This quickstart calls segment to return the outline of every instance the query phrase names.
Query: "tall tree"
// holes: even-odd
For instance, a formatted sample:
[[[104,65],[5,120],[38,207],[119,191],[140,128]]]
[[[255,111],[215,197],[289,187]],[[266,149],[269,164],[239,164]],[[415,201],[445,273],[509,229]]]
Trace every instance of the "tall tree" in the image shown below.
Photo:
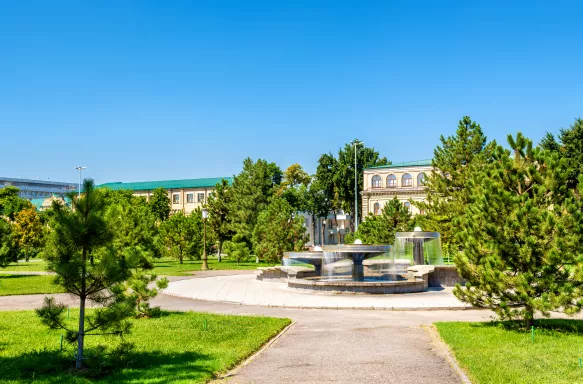
[[[258,257],[271,263],[277,263],[281,262],[284,251],[301,250],[308,239],[306,235],[306,230],[303,216],[297,215],[293,208],[285,199],[275,196],[265,210],[260,213],[258,220],[253,233],[253,244],[255,252]]]
[[[33,207],[31,203],[26,199],[19,197],[19,189],[12,186],[8,186],[0,189],[0,216],[4,216],[10,219],[10,220],[14,220],[16,214],[24,209]]]
[[[283,173],[283,180],[277,192],[277,195],[282,197],[287,200],[290,205],[297,211],[305,211],[306,207],[306,202],[308,187],[311,181],[311,177],[303,169],[298,163],[290,165]]]
[[[182,264],[185,257],[192,259],[200,255],[201,251],[200,247],[202,234],[198,229],[192,216],[186,216],[181,212],[173,215],[167,220],[162,223],[159,228],[160,237],[160,241],[162,245],[162,253],[167,256],[175,258]]]
[[[583,306],[583,258],[580,247],[583,240],[583,203],[580,195],[565,186],[568,175],[558,154],[532,147],[532,142],[519,133],[515,138],[508,136],[511,152],[498,145],[493,155],[494,161],[484,164],[470,166],[469,175],[464,193],[468,195],[464,213],[456,221],[457,235],[462,247],[462,252],[455,255],[455,260],[462,277],[468,281],[465,287],[457,286],[454,292],[459,299],[472,305],[489,308],[497,313],[502,319],[522,319],[528,327],[532,326],[536,312],[548,317],[551,311],[562,311],[569,314],[578,313]]]
[[[46,255],[48,262],[48,269],[56,273],[56,282],[62,286],[67,293],[78,297],[80,310],[78,328],[70,329],[65,319],[66,305],[57,304],[54,298],[45,298],[44,306],[36,311],[42,322],[52,329],[63,329],[67,331],[66,337],[69,342],[77,342],[76,369],[83,367],[85,336],[102,333],[120,335],[129,332],[130,326],[126,318],[133,315],[133,304],[124,293],[121,285],[129,276],[129,267],[128,260],[118,257],[112,246],[112,235],[104,219],[105,206],[103,196],[96,191],[92,180],[84,180],[83,185],[84,194],[79,198],[71,193],[73,210],[70,210],[57,203],[53,203],[54,216],[51,225],[52,230],[46,249]],[[85,310],[87,300],[100,305],[89,316]]]
[[[153,191],[148,204],[151,210],[157,218],[158,220],[163,221],[167,220],[169,218],[171,209],[170,206],[170,199],[166,190],[162,188],[158,188]]]
[[[410,211],[396,198],[387,202],[383,208],[380,215],[369,214],[364,221],[360,224],[357,232],[346,237],[345,242],[351,242],[359,238],[365,244],[393,244],[395,239],[395,233],[397,232],[410,230],[413,224]]]
[[[209,213],[208,224],[209,232],[213,233],[218,243],[218,251],[217,256],[219,263],[221,260],[221,255],[224,242],[231,238],[233,235],[229,221],[232,191],[227,180],[223,179],[219,184],[218,182],[215,188],[208,200],[207,207]]]
[[[20,248],[24,252],[25,260],[28,262],[30,258],[35,256],[44,245],[45,241],[45,230],[37,213],[35,208],[30,207],[22,210],[15,215],[13,227],[14,236]]]
[[[578,118],[568,129],[561,129],[559,136],[559,138],[561,145],[561,156],[568,160],[566,165],[569,171],[568,185],[573,188],[577,186],[579,177],[583,172],[583,119]]]
[[[12,228],[11,224],[1,217],[0,218],[0,268],[4,268],[6,266],[11,262],[14,262],[18,260],[19,250]]]
[[[419,224],[426,230],[438,231],[441,235],[442,242],[452,249],[458,249],[460,245],[456,240],[454,236],[458,229],[453,224],[453,219],[463,214],[469,201],[467,196],[464,192],[471,174],[471,165],[491,162],[491,152],[495,143],[487,144],[487,139],[478,123],[471,120],[469,116],[465,116],[458,124],[456,135],[447,137],[440,136],[441,145],[434,150],[434,157],[432,161],[433,170],[425,182],[428,192],[427,201],[413,203],[426,213],[417,219]]]
[[[355,221],[355,167],[355,150],[353,145],[347,143],[338,153],[338,163],[336,177],[336,183],[338,187],[338,194],[339,198],[342,202],[340,207],[346,212],[350,212],[352,216],[351,224],[354,229]],[[378,152],[371,147],[357,147],[357,166],[356,170],[357,178],[357,192],[356,196],[358,200],[357,207],[362,207],[362,200],[359,192],[363,190],[363,170],[369,167],[387,165],[391,163],[384,157],[381,158]]]
[[[253,233],[258,216],[267,206],[271,197],[275,192],[281,182],[282,176],[281,170],[273,163],[260,159],[255,162],[249,158],[244,160],[242,172],[234,177],[232,188],[232,194],[229,206],[230,216],[230,226],[232,231],[243,236],[250,245]]]
[[[166,278],[158,279],[157,275],[152,272],[154,266],[152,258],[161,256],[157,243],[158,235],[157,219],[148,206],[144,198],[131,195],[131,191],[104,191],[105,199],[109,204],[106,210],[105,218],[113,237],[112,246],[119,252],[118,257],[124,257],[132,267],[130,271],[130,276],[124,285],[129,298],[135,302],[136,313],[138,317],[149,317],[159,312],[159,308],[151,308],[148,301],[157,295],[159,289],[167,287],[168,282]]]

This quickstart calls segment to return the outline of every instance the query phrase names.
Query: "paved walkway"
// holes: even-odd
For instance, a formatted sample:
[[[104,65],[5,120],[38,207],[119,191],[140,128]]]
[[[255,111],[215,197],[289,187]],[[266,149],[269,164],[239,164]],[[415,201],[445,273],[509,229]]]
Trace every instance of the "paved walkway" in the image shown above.
[[[469,306],[458,301],[452,293],[452,289],[448,288],[412,294],[378,295],[362,295],[319,293],[307,292],[290,288],[284,283],[261,281],[257,281],[254,274],[247,273],[228,276],[215,276],[207,278],[194,278],[171,283],[164,293],[168,295],[208,301],[214,301],[252,305],[283,307],[341,309],[345,308],[360,309],[409,310],[464,309]]]
[[[151,304],[169,310],[185,311],[190,310],[228,314],[286,317],[293,319],[294,324],[268,348],[220,382],[235,383],[338,383],[445,384],[462,383],[461,379],[448,362],[441,343],[432,338],[426,328],[436,321],[488,321],[492,313],[484,310],[466,310],[462,311],[440,310],[392,311],[337,309],[307,309],[245,305],[216,301],[204,301],[161,294]],[[40,307],[45,295],[0,296],[0,310],[31,309]],[[171,286],[186,289],[206,287],[210,290],[213,286],[193,284],[198,283],[208,284],[213,280],[223,281],[226,276],[210,276],[218,273],[207,273],[191,277],[172,278]],[[75,306],[77,301],[65,294],[57,294],[57,300]],[[339,299],[358,300],[369,300],[367,296],[338,295]],[[232,278],[246,278],[244,285],[253,286],[250,275],[235,274]],[[256,282],[270,289],[281,290],[276,283]],[[409,301],[416,301],[415,297],[435,297],[431,294],[410,295]],[[301,294],[304,299],[309,300],[310,295]]]

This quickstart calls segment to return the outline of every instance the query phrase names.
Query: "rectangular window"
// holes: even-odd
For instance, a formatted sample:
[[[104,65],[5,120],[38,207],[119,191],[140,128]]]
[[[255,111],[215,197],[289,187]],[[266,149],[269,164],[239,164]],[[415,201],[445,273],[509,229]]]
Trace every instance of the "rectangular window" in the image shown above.
[[[180,195],[179,193],[175,193],[174,195],[173,193],[173,198],[172,200],[173,204],[179,204],[180,202]]]
[[[194,203],[194,193],[188,193],[187,196],[187,203]]]
[[[203,193],[198,193],[198,202],[200,203],[204,203],[205,197],[204,191]]]

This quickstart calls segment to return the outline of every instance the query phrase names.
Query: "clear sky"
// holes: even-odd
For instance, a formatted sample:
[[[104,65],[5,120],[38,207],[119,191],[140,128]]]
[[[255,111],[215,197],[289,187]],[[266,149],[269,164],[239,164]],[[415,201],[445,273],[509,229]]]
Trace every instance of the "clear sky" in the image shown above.
[[[451,135],[463,114],[478,120],[488,137],[505,142],[506,134],[521,131],[538,142],[546,130],[555,132],[583,114],[583,6],[581,1],[327,1],[307,0],[285,1],[0,1],[0,176],[77,181],[76,164],[89,167],[84,174],[100,182],[229,176],[239,172],[244,157],[264,158],[285,167],[297,161],[313,173],[320,153],[334,151],[357,136],[395,162],[430,158],[441,134]]]

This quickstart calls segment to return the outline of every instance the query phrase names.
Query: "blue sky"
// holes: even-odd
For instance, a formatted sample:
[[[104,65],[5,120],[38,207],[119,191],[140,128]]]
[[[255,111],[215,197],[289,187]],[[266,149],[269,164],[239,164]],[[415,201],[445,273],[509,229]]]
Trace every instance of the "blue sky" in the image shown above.
[[[244,157],[265,158],[284,168],[297,161],[313,173],[320,153],[333,152],[356,136],[395,162],[430,158],[441,134],[451,135],[461,117],[467,114],[480,123],[488,137],[505,143],[506,134],[521,131],[538,142],[545,131],[555,132],[583,114],[583,25],[580,20],[583,8],[577,1],[335,1],[297,0],[293,2],[275,1],[2,1],[0,19],[0,176],[76,181],[75,165],[87,165],[86,175],[100,182],[228,176],[239,172]]]

